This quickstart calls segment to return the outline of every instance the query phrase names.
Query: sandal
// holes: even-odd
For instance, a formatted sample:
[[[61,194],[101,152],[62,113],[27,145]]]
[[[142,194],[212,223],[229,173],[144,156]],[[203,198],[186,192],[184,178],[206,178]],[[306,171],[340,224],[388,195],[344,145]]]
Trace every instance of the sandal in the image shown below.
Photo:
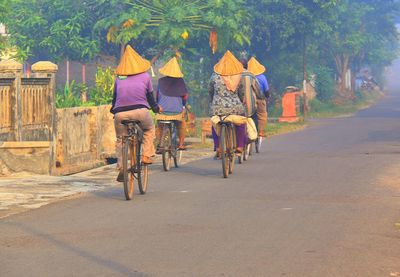
[[[235,152],[239,154],[243,152],[243,148],[241,147],[237,147],[235,151]]]
[[[220,160],[221,158],[221,152],[217,151],[216,152],[216,153],[214,157],[214,160]]]

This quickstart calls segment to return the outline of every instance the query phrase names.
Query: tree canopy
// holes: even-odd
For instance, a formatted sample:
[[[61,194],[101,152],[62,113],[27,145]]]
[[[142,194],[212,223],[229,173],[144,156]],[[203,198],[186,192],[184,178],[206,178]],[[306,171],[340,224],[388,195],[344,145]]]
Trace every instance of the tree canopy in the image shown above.
[[[267,74],[275,90],[281,91],[285,85],[296,84],[302,80],[303,56],[307,54],[309,71],[319,71],[332,78],[337,75],[336,91],[339,96],[350,98],[355,94],[351,91],[346,91],[343,85],[344,76],[349,68],[356,73],[362,66],[369,65],[379,71],[396,57],[398,44],[398,35],[396,26],[400,5],[396,0],[194,0],[46,0],[2,0],[0,4],[0,20],[7,25],[12,43],[18,47],[20,59],[52,59],[56,61],[67,59],[89,61],[99,54],[106,53],[118,57],[126,44],[130,44],[154,62],[174,55],[182,58],[184,69],[189,77],[193,78],[200,93],[203,80],[209,77],[211,66],[226,49],[234,50],[237,55],[254,55],[269,69]]]

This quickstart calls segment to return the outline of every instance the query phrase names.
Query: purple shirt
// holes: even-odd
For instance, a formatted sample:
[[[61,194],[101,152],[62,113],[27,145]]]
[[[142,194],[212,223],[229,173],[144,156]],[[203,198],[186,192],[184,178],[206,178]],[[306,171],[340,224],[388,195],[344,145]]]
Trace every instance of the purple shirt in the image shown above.
[[[146,95],[148,93],[153,93],[153,88],[152,83],[150,75],[146,72],[135,75],[129,76],[125,79],[121,79],[117,78],[115,82],[114,89],[114,93],[115,103],[113,103],[113,109],[131,106],[144,106],[149,108],[149,104]]]

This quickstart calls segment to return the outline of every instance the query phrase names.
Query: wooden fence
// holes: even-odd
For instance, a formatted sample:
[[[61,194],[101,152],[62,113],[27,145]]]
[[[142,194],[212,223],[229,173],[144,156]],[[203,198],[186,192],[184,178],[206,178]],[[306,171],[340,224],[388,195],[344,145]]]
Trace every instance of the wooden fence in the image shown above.
[[[55,75],[57,71],[57,65],[47,62],[39,62],[31,66],[33,74],[28,78],[22,75],[22,65],[14,61],[2,61],[0,64],[0,175],[2,174],[1,169],[7,168],[7,172],[27,171],[37,173],[51,173],[55,162],[54,156],[55,146]]]
[[[4,134],[5,133],[7,134],[12,133],[13,129],[12,114],[12,104],[13,100],[12,95],[12,84],[14,80],[12,79],[0,79],[0,134]]]

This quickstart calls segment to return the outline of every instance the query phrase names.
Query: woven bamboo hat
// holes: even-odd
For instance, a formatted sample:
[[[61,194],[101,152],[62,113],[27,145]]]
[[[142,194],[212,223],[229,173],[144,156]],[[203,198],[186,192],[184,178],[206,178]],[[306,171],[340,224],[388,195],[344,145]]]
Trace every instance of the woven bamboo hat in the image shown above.
[[[242,64],[241,64],[239,60],[237,60],[235,56],[228,50],[220,60],[214,67],[214,72],[220,75],[225,76],[235,75],[240,74],[242,73],[244,69]]]
[[[249,71],[255,75],[257,76],[258,75],[263,74],[266,70],[266,68],[261,64],[253,57],[248,61],[248,71]]]
[[[171,59],[161,68],[159,70],[160,73],[166,76],[177,78],[183,78],[184,75],[183,74],[181,70],[178,62],[176,57],[174,57]]]
[[[141,57],[132,47],[128,45],[125,50],[120,62],[116,70],[116,74],[122,76],[126,76],[133,75],[145,72],[150,69],[151,65],[151,63],[147,60]]]

